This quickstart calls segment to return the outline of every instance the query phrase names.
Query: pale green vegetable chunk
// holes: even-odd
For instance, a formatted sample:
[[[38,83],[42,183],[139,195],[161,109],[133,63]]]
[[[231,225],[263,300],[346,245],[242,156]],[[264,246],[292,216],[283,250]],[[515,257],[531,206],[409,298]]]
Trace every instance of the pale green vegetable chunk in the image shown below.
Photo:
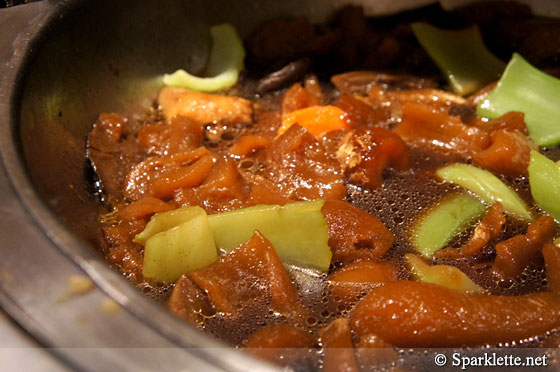
[[[206,72],[207,77],[199,77],[191,74],[182,69],[178,70],[172,74],[165,74],[163,78],[163,84],[170,86],[181,87],[204,92],[214,92],[229,88],[237,83],[240,71],[244,68],[245,51],[242,42],[234,27],[230,24],[226,23],[221,25],[213,26],[210,30],[212,41],[212,45]]]
[[[200,207],[188,207],[193,209],[189,219],[167,230],[154,234],[146,240],[143,264],[143,275],[147,278],[165,282],[172,282],[176,280],[182,275],[188,272],[202,268],[209,265],[219,258],[206,213]]]
[[[458,163],[441,168],[436,172],[439,177],[445,181],[455,183],[468,189],[490,205],[497,201],[503,205],[504,211],[508,213],[524,220],[532,220],[533,218],[525,202],[512,190],[497,177],[489,171],[481,169],[471,165],[463,164]]]
[[[560,221],[560,166],[537,151],[531,151],[530,163],[528,168],[531,193],[538,206],[558,221]]]
[[[229,212],[222,213],[209,216],[209,223],[218,248],[229,251],[250,238],[255,230],[259,230],[272,244],[283,262],[323,272],[327,271],[331,261],[332,253],[328,245],[328,227],[321,211],[324,200],[289,203],[284,206],[272,205],[261,205]]]
[[[143,231],[134,237],[133,241],[144,246],[149,238],[159,233],[170,229],[190,220],[195,217],[203,214],[206,215],[205,211],[201,207],[195,206],[188,206],[165,212],[154,214]]]
[[[490,118],[496,118],[510,111],[519,111],[525,113],[525,121],[531,138],[538,146],[547,146],[560,144],[560,80],[537,69],[531,65],[519,54],[515,53],[509,63],[497,85],[477,107],[477,114]]]
[[[422,215],[413,227],[411,236],[413,245],[417,252],[426,257],[432,257],[435,252],[443,248],[475,219],[480,217],[485,211],[485,207],[483,203],[477,199],[467,194],[455,194],[445,198],[436,206],[426,212]]]
[[[455,93],[462,95],[466,95],[474,92],[490,82],[498,79],[505,67],[505,63],[493,55],[486,49],[477,26],[459,30],[443,30],[424,23],[412,23],[412,29],[420,43],[445,75]]]
[[[409,271],[413,280],[440,285],[455,290],[468,293],[480,293],[485,291],[470,279],[466,274],[456,267],[448,265],[430,265],[417,255],[408,253],[405,257]]]

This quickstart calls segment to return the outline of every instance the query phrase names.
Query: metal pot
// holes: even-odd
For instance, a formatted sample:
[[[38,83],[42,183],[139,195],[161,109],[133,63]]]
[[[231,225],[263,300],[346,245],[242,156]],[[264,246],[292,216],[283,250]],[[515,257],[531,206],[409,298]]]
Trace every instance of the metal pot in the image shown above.
[[[61,358],[75,368],[88,371],[124,370],[193,371],[276,371],[276,368],[217,342],[185,322],[174,317],[161,305],[149,299],[106,263],[95,247],[97,205],[86,181],[84,152],[86,134],[99,113],[113,111],[133,116],[150,105],[161,85],[160,75],[178,68],[197,69],[204,65],[209,43],[207,30],[210,25],[226,21],[232,22],[243,36],[263,20],[281,16],[309,15],[312,21],[321,20],[346,1],[296,0],[227,1],[179,0],[146,1],[134,0],[105,1],[93,0],[58,1],[45,0],[0,11],[0,119],[0,151],[2,159],[0,166],[0,242],[0,302],[3,309],[44,346],[50,347]],[[364,2],[368,13],[394,12],[433,1],[396,1]],[[83,296],[67,296],[67,280],[74,275],[90,278],[94,284],[93,289]],[[101,311],[108,298],[119,303],[120,311]]]

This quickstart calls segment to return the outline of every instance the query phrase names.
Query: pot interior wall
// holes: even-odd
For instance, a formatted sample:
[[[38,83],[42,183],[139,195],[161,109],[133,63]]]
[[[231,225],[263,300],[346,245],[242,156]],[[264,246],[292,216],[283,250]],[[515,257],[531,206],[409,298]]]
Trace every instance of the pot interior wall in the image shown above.
[[[172,0],[152,1],[127,0],[111,1],[82,1],[61,4],[59,13],[42,33],[37,43],[36,52],[23,75],[19,127],[21,149],[29,172],[41,196],[69,228],[91,243],[96,241],[96,213],[98,205],[91,193],[91,185],[88,181],[85,154],[86,135],[100,112],[119,112],[133,121],[152,104],[157,92],[161,87],[161,74],[181,67],[195,72],[204,66],[209,45],[208,26],[225,22],[232,22],[243,36],[264,20],[275,17],[308,14],[315,20],[323,18],[339,5],[333,2],[285,0],[237,1]]]

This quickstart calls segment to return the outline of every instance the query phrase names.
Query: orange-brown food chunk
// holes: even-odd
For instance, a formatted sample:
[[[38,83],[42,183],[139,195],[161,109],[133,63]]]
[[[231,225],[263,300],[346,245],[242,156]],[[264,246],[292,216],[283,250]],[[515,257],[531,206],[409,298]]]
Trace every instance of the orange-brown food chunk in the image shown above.
[[[373,102],[389,107],[391,111],[394,115],[399,116],[402,111],[402,106],[408,103],[418,104],[430,109],[434,110],[434,112],[449,112],[452,107],[462,107],[466,102],[464,98],[449,92],[431,88],[417,89],[409,89],[388,91],[378,86],[370,88],[369,95],[369,99]]]
[[[381,283],[392,281],[397,279],[397,271],[391,262],[384,262],[362,261],[347,265],[331,274],[327,279],[328,284],[331,295],[339,297],[347,302],[355,302],[357,297],[363,292],[368,291]]]
[[[202,182],[212,167],[213,163],[213,159],[206,148],[201,147],[192,151],[164,156],[154,156],[146,159],[135,166],[129,173],[126,178],[126,182],[125,195],[135,201],[143,196],[151,196],[159,198],[167,198],[171,196],[175,190],[184,187],[191,187],[196,186]]]
[[[209,172],[200,186],[193,188],[183,188],[174,193],[174,201],[180,205],[198,205],[204,208],[207,213],[214,213],[232,210],[244,207],[249,191],[248,187],[244,180],[239,173],[235,163],[230,157],[221,157],[216,162]]]
[[[319,333],[324,350],[323,372],[359,372],[360,370],[358,366],[351,338],[352,337],[348,319],[344,318],[338,318],[333,321],[326,327],[322,329]]]
[[[553,218],[546,216],[542,216],[529,225],[526,235],[518,235],[497,244],[496,247],[496,258],[493,265],[493,272],[503,279],[508,280],[515,278],[528,266],[540,258],[542,249],[544,244],[552,240],[556,234],[556,225]]]
[[[269,145],[271,142],[270,138],[260,135],[256,135],[250,134],[242,137],[231,147],[230,152],[232,155],[241,156],[245,156],[250,154]]]
[[[256,205],[260,204],[275,205],[273,204],[282,205],[291,202],[291,201],[287,196],[283,195],[281,190],[274,184],[266,179],[262,178],[262,179],[255,180],[251,186],[251,190],[249,196],[247,200],[247,205]]]
[[[478,152],[489,146],[489,139],[486,131],[482,130],[477,127],[463,124],[460,118],[440,112],[435,112],[430,108],[420,104],[412,103],[408,103],[403,106],[402,122],[398,124],[394,130],[408,145],[429,149],[447,154],[452,153],[466,158],[470,157],[473,152]]]
[[[317,105],[321,105],[324,103],[324,99],[318,80],[315,76],[311,75],[306,78],[303,86],[299,83],[295,83],[284,95],[282,102],[282,114],[285,115],[304,108]]]
[[[105,196],[110,203],[114,204],[118,204],[122,203],[122,189],[124,185],[126,176],[133,166],[145,158],[145,151],[139,146],[136,138],[132,133],[131,124],[120,115],[115,113],[102,113],[94,124],[92,131],[88,134],[87,141],[87,156],[90,164],[98,177]]]
[[[500,233],[506,221],[505,217],[503,213],[503,208],[501,202],[494,202],[489,211],[476,227],[469,241],[460,248],[462,254],[466,256],[471,256],[477,254],[480,250]]]
[[[370,104],[365,102],[356,96],[342,95],[337,102],[337,106],[347,113],[346,119],[348,122],[350,127],[355,128],[364,125],[373,125],[383,123],[389,119],[389,113],[380,106],[374,107]]]
[[[315,105],[319,105],[321,103],[316,101],[315,97],[310,94],[300,83],[296,83],[286,92],[283,98],[282,103],[282,114],[288,114],[295,111],[304,108]]]
[[[172,196],[174,191],[183,187],[193,187],[201,183],[213,166],[213,159],[211,155],[206,155],[189,165],[170,168],[159,172],[148,189],[148,195],[152,195],[161,198],[168,198]]]
[[[398,359],[398,355],[393,346],[377,335],[375,334],[367,334],[360,337],[360,338],[356,346],[356,353],[361,365],[370,366],[375,366],[381,368],[386,368],[396,363]]]
[[[189,277],[201,288],[207,293],[212,304],[217,310],[233,317],[241,310],[248,307],[268,305],[273,310],[291,317],[297,317],[302,314],[302,308],[290,279],[281,261],[270,242],[256,230],[252,238],[224,256],[210,266],[188,273]]]
[[[282,120],[282,124],[278,130],[278,134],[279,136],[287,131],[293,125],[298,124],[306,129],[311,134],[318,138],[331,131],[345,129],[349,129],[349,125],[346,119],[346,113],[337,106],[327,105],[325,106],[312,106],[294,111],[288,114],[283,115]]]
[[[381,73],[370,71],[353,71],[335,75],[331,77],[331,81],[342,94],[367,96],[373,86],[382,87],[386,87],[393,90],[402,89],[419,89],[424,88],[437,87],[437,82],[433,79],[427,79],[414,76],[401,74],[395,75]]]
[[[520,112],[511,111],[497,118],[490,120],[486,122],[481,119],[473,121],[473,124],[482,129],[486,130],[490,132],[501,129],[511,131],[516,131],[524,135],[528,135],[528,130],[526,124],[524,120],[524,114]]]
[[[409,168],[411,161],[408,147],[400,137],[391,131],[381,128],[362,126],[347,133],[342,139],[336,155],[345,173],[351,182],[368,187],[373,188],[379,187],[383,181],[382,175],[385,168],[390,167],[400,170],[405,170]]]
[[[143,277],[142,275],[143,259],[143,251],[142,247],[132,242],[133,237],[137,234],[143,231],[146,225],[146,221],[142,219],[135,219],[137,220],[122,221],[115,225],[102,227],[102,232],[106,246],[104,247],[106,252],[106,257],[109,262],[116,266],[130,278],[140,281]]]
[[[165,117],[169,120],[176,116],[184,116],[202,124],[215,122],[238,123],[250,123],[252,120],[252,114],[253,110],[251,101],[239,97],[197,92],[185,88],[171,87],[165,87],[159,92],[158,101],[162,108]]]
[[[499,129],[494,131],[490,134],[491,144],[488,148],[474,154],[473,159],[474,163],[495,173],[513,177],[522,176],[528,176],[527,168],[529,164],[531,150],[536,150],[537,146],[525,135],[517,131],[512,131],[505,129]]]
[[[545,243],[542,252],[544,258],[545,264],[548,283],[550,289],[555,293],[560,294],[560,248],[553,244],[549,243]]]
[[[116,113],[102,113],[99,117],[98,122],[102,129],[110,140],[115,143],[119,141],[123,133],[124,119],[120,114]],[[94,125],[94,132],[96,129]]]
[[[258,357],[283,366],[287,365],[299,359],[309,353],[309,350],[313,347],[314,341],[310,334],[292,325],[286,324],[273,324],[262,328],[251,335],[246,341],[243,346],[244,350]]]
[[[202,290],[196,286],[188,276],[184,275],[176,282],[170,297],[167,303],[168,308],[177,316],[194,324],[199,324],[202,320],[204,316],[210,316],[215,313],[206,296]]]
[[[350,318],[353,331],[360,337],[370,333],[375,333],[391,344],[402,347],[448,347],[471,346],[519,340],[542,334],[560,326],[560,296],[552,293],[537,293],[513,297],[505,296],[466,294],[433,284],[407,281],[395,281],[374,289],[358,303],[351,313]]]
[[[284,134],[279,137],[267,148],[259,152],[258,156],[265,165],[264,175],[272,182],[278,185],[284,195],[295,200],[311,200],[319,198],[328,199],[342,199],[346,194],[343,176],[337,161],[328,157],[320,143],[300,125],[292,125]]]
[[[119,217],[124,220],[130,220],[142,218],[150,216],[154,214],[168,211],[174,209],[169,204],[159,199],[151,197],[145,197],[127,205],[120,210],[119,211]]]
[[[192,150],[200,146],[202,141],[202,125],[188,117],[180,116],[171,119],[169,125],[158,125],[154,124],[148,125],[144,125],[139,129],[138,136],[138,141],[147,151],[151,155],[167,155]]]
[[[387,252],[394,242],[394,236],[383,224],[380,220],[364,211],[344,201],[332,200],[327,200],[322,208],[322,212],[328,224],[330,238],[329,243],[333,253],[332,261],[338,262],[349,263],[360,260],[374,260],[380,258]]]

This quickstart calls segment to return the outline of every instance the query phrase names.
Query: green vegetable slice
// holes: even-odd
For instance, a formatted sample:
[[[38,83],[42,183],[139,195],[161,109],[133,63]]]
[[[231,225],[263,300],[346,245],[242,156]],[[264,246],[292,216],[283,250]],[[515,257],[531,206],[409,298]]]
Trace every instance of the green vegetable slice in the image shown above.
[[[203,214],[206,215],[205,211],[201,207],[195,206],[188,206],[165,212],[154,214],[143,231],[134,237],[133,241],[144,246],[149,238],[159,233],[170,229],[190,220],[195,217]]]
[[[191,209],[184,216],[188,214],[190,218],[176,226],[164,231],[157,233],[146,239],[143,264],[143,275],[147,278],[165,282],[173,282],[185,273],[202,268],[209,265],[218,259],[218,255],[211,229],[208,223],[208,217],[202,208],[196,207],[186,207]],[[165,223],[161,223],[162,228]]]
[[[487,51],[480,33],[476,26],[460,30],[443,30],[424,23],[412,23],[412,29],[420,43],[445,75],[455,93],[465,95],[472,93],[481,88],[486,84],[499,78],[506,64]]]
[[[250,238],[255,230],[259,230],[272,244],[282,261],[302,267],[326,272],[330,264],[332,253],[328,245],[328,227],[321,211],[324,201],[320,200],[291,203],[284,206],[272,205],[262,205],[209,216],[209,223],[218,248],[229,251]]]
[[[209,77],[201,77],[195,76],[181,69],[171,74],[165,74],[163,78],[163,84],[170,86],[182,87],[203,92],[214,92],[229,88],[236,84],[240,72],[244,67],[245,52],[242,41],[234,28],[231,24],[227,23],[222,25],[213,26],[210,30],[212,41],[212,46],[206,73]]]
[[[531,138],[538,146],[547,146],[560,144],[560,105],[558,101],[560,94],[560,79],[548,75],[532,66],[519,54],[515,53],[509,63],[502,77],[497,85],[477,107],[477,114],[490,118],[496,118],[510,111],[519,111],[525,113],[525,120]]]
[[[519,196],[492,173],[474,166],[465,164],[454,164],[439,169],[435,174],[443,180],[461,185],[475,194],[489,204],[499,201],[502,205],[505,211],[519,218],[526,220],[532,220],[533,218],[526,204]]]
[[[531,193],[538,206],[558,221],[560,221],[560,166],[537,151],[531,151],[530,163],[528,168]]]
[[[464,273],[456,267],[448,265],[430,265],[425,263],[423,259],[414,254],[405,254],[405,258],[413,280],[429,283],[437,284],[445,287],[463,292],[472,293],[480,293],[485,290],[476,284]]]
[[[435,252],[445,247],[449,242],[475,219],[481,216],[485,211],[485,207],[483,203],[477,199],[467,194],[454,194],[443,199],[439,204],[422,215],[413,228],[412,233],[412,242],[417,252],[426,257],[432,257]]]

